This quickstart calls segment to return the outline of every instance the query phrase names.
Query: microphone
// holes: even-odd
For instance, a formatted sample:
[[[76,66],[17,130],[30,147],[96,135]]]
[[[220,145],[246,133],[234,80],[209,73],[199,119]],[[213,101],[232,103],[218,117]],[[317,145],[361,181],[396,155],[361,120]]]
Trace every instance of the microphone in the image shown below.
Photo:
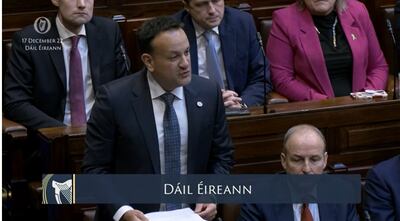
[[[394,32],[392,26],[390,19],[386,19],[386,23],[387,27],[389,33],[393,44],[395,49],[394,63],[395,64],[397,63],[396,59],[399,55],[396,49],[398,50],[398,46],[396,41],[396,37]],[[399,67],[395,65],[394,66],[394,70],[395,68],[394,75],[394,95],[393,99],[396,99],[400,97],[400,91],[398,91],[399,84],[400,78],[400,73],[398,69]]]
[[[397,48],[397,44],[394,32],[392,26],[391,21],[388,19],[386,19],[386,22],[389,33],[392,39],[393,45],[394,43],[395,48]]]
[[[363,211],[365,218],[366,221],[371,221],[371,218],[369,213],[368,210],[363,210]]]
[[[129,60],[126,54],[126,52],[124,47],[121,43],[120,47],[123,59],[124,59],[125,66],[127,71],[129,72],[130,70],[130,65],[131,65]]]
[[[266,56],[264,50],[261,36],[260,32],[257,32],[257,38],[263,57],[263,92],[264,90],[263,99],[264,97],[263,106],[263,113],[266,114],[267,112],[267,110],[266,105],[267,107],[266,100]]]

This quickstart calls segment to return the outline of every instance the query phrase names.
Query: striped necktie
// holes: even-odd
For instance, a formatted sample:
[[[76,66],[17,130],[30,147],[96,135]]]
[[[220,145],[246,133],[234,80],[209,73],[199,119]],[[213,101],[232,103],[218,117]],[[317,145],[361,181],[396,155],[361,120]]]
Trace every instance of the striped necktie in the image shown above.
[[[215,35],[212,30],[209,30],[204,32],[204,36],[206,40],[207,45],[206,46],[206,53],[207,71],[209,75],[209,78],[215,80],[219,85],[221,89],[224,89],[225,87],[222,76],[222,69],[221,69],[218,55],[216,51]]]

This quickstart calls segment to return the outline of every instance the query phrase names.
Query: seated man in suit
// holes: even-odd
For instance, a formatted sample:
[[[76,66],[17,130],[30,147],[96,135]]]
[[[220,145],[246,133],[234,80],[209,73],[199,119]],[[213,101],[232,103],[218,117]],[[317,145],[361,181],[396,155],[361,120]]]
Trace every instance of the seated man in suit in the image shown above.
[[[397,43],[397,55],[398,59],[397,61],[398,65],[397,69],[400,73],[400,61],[399,63],[400,57],[400,41],[399,43],[400,37],[400,0],[396,0],[395,11],[395,34],[397,38],[396,37]]]
[[[264,104],[265,93],[271,92],[272,87],[269,78],[269,65],[262,53],[262,49],[258,43],[256,30],[252,16],[247,13],[229,7],[225,7],[224,0],[183,0],[185,9],[174,15],[175,18],[184,23],[184,29],[188,37],[191,46],[190,49],[192,70],[193,74],[216,80],[222,89],[225,107],[239,108],[245,105],[250,106],[260,105]],[[264,91],[264,78],[266,81],[266,88]]]
[[[368,174],[364,189],[365,191],[364,209],[368,212],[372,221],[396,221],[400,220],[400,154],[390,159],[382,162],[377,165],[370,170]]]
[[[123,43],[118,24],[108,19],[93,16],[93,10],[94,0],[52,0],[52,3],[59,9],[56,18],[49,19],[41,17],[36,20],[35,24],[25,28],[14,35],[12,43],[12,50],[4,83],[5,91],[4,113],[7,118],[22,124],[30,129],[35,129],[67,125],[80,126],[85,124],[90,115],[92,106],[94,102],[96,89],[105,83],[127,75],[129,71],[129,60],[125,55]]]
[[[326,142],[324,136],[316,127],[309,125],[297,125],[288,130],[284,137],[283,149],[281,155],[281,163],[287,174],[322,174],[327,162]],[[321,220],[328,221],[354,221],[358,220],[358,216],[356,212],[355,206],[351,205],[327,204],[321,204],[312,203],[308,204],[242,204],[239,221],[267,221],[271,220],[278,221],[317,221]]]
[[[395,27],[398,38],[400,38],[400,0],[396,0],[395,11],[395,19],[396,17],[395,22],[396,22]],[[397,41],[397,46],[398,54],[400,54],[400,43],[398,42]]]
[[[228,174],[232,165],[233,146],[228,131],[220,88],[217,83],[191,74],[189,42],[179,22],[169,17],[161,17],[146,22],[138,32],[139,45],[142,53],[141,58],[147,68],[137,73],[104,85],[98,92],[91,117],[87,124],[86,149],[83,165],[83,171],[87,173],[170,174],[197,174],[201,173]],[[147,212],[172,209],[167,204],[147,205],[133,204],[135,205],[99,205],[96,215],[98,220],[146,220],[142,212]],[[196,204],[195,210],[203,219],[212,220],[216,214],[216,204]]]

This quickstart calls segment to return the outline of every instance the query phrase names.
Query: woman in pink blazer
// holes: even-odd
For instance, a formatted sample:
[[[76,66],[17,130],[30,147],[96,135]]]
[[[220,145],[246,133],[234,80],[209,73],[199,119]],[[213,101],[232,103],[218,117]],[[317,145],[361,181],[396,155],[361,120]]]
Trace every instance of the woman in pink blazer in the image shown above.
[[[271,66],[271,77],[276,91],[292,101],[325,99],[334,97],[347,95],[351,92],[362,91],[366,89],[385,89],[388,75],[388,67],[380,47],[367,11],[363,4],[355,0],[298,0],[297,2],[283,9],[278,10],[273,13],[273,23],[267,46],[267,53]]]

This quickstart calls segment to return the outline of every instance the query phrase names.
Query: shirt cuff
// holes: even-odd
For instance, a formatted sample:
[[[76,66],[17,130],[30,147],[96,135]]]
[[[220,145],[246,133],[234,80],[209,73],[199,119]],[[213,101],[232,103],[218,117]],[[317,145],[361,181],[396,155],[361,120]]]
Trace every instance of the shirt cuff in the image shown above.
[[[120,220],[124,214],[128,211],[132,210],[134,209],[130,206],[125,205],[125,206],[120,207],[114,215],[113,218],[114,221],[120,221]]]

